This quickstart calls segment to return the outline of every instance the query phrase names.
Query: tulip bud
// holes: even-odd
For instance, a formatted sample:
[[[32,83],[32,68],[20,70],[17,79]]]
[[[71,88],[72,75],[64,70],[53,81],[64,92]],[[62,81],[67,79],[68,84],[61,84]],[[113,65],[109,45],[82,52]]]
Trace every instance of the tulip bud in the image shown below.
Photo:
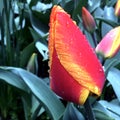
[[[96,48],[96,52],[100,54],[105,58],[110,58],[116,55],[118,51],[120,48],[120,26],[118,27],[117,27],[113,29],[106,34],[101,41],[97,46]]]
[[[84,26],[85,27],[87,31],[91,32],[95,32],[94,31],[96,27],[96,24],[93,17],[88,10],[84,7],[82,7],[82,18]]]
[[[118,0],[115,6],[115,15],[119,17],[120,17],[120,0]]]
[[[27,66],[27,70],[33,73],[36,73],[37,69],[36,71],[37,67],[36,62],[37,58],[37,54],[35,53],[33,53],[32,56],[31,56]]]
[[[60,6],[54,6],[51,13],[50,18],[49,42],[48,46],[49,50],[49,54],[50,62],[49,60],[50,72],[50,86],[51,88],[54,92],[65,100],[73,102],[79,104],[84,104],[89,95],[90,91],[91,92],[99,96],[101,93],[104,84],[105,78],[104,72],[102,66],[93,50],[88,41],[76,24],[70,17],[70,15],[65,12]]]

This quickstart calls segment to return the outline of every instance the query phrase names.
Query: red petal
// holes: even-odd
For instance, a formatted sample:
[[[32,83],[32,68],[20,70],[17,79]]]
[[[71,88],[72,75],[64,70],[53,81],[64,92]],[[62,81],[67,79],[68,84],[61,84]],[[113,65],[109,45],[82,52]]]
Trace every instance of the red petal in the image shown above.
[[[59,59],[58,58],[55,50],[54,49],[53,55],[53,59],[51,67],[50,76],[51,82],[50,80],[50,85],[52,89],[57,95],[61,96],[64,100],[71,101],[78,104],[83,104],[87,98],[89,93],[89,90],[88,90],[80,85],[80,84],[77,83],[77,81],[75,81],[73,77],[69,75],[69,74],[63,67],[60,63]]]
[[[62,75],[62,70],[59,70],[62,68],[59,68],[58,63],[53,60],[58,58],[61,65],[65,70],[67,72],[68,76],[66,78],[66,74],[60,78],[65,80],[64,82],[65,86],[66,84],[72,86],[69,88],[73,88],[75,89],[77,87],[73,87],[72,84],[68,83],[70,82],[67,78],[71,76],[78,85],[77,89],[75,90],[81,89],[81,87],[87,89],[92,92],[98,95],[100,95],[104,83],[105,77],[104,72],[100,63],[95,54],[93,50],[89,44],[85,37],[67,13],[63,11],[63,9],[58,6],[54,6],[52,10],[52,11],[50,19],[49,43],[50,57],[50,71],[53,70],[51,74],[51,83],[53,83],[55,90],[60,92],[58,92],[56,93],[62,92],[62,86],[60,91],[59,88],[59,87],[56,88],[55,86],[59,86],[55,84],[57,84],[58,81],[58,85],[60,80],[57,80],[59,74]],[[53,52],[56,51],[56,55],[54,56],[53,57]],[[69,89],[67,95],[68,93],[70,96]],[[55,72],[55,69],[59,69],[58,71],[56,70]],[[64,79],[65,76],[66,80]],[[77,97],[79,93],[80,94],[79,92],[77,95]]]

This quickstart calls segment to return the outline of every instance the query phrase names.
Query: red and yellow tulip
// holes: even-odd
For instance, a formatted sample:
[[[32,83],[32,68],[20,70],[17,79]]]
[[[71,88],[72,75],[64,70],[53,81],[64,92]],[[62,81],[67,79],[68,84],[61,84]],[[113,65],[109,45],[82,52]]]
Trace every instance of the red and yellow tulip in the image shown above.
[[[115,15],[119,17],[120,17],[120,0],[118,0],[115,6]]]
[[[95,30],[96,26],[96,24],[93,17],[88,10],[84,7],[82,7],[82,18],[84,26],[85,27],[87,31],[92,32]]]
[[[71,101],[78,104],[84,104],[90,92],[91,92],[97,95],[100,95],[104,84],[105,78],[104,72],[101,64],[97,58],[95,53],[88,42],[86,38],[77,26],[75,22],[71,19],[69,14],[68,14],[59,6],[54,6],[51,13],[50,18],[49,42],[49,53],[50,59],[49,63],[50,69],[50,86],[53,91],[64,99],[68,101]]]
[[[118,27],[117,27],[108,32],[105,36],[97,46],[96,48],[96,52],[100,54],[105,58],[110,58],[116,55],[118,51],[120,48],[120,26]]]

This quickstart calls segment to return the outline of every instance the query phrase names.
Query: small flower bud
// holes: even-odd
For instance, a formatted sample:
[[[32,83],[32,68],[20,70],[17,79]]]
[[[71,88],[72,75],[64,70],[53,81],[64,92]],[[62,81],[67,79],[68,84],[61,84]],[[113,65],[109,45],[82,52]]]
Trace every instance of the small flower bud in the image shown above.
[[[27,70],[33,73],[36,73],[37,69],[36,61],[37,59],[37,54],[35,53],[33,53],[29,60],[27,67]]]
[[[119,17],[120,17],[120,0],[118,0],[115,6],[115,15]]]
[[[118,51],[120,48],[120,26],[118,27],[117,27],[108,32],[105,36],[97,46],[96,48],[96,52],[101,54],[104,58],[110,58],[116,55]]]
[[[84,7],[82,7],[82,18],[84,26],[85,27],[87,31],[92,32],[95,30],[96,26],[96,24],[93,17],[88,10]]]

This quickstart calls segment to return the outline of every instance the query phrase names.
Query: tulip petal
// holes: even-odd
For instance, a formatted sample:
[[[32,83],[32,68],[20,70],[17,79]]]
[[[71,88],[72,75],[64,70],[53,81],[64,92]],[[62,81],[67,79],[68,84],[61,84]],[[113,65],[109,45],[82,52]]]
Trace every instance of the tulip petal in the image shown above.
[[[52,58],[53,56],[53,59],[51,67],[50,75],[51,79],[50,77],[51,81],[50,84],[51,88],[55,93],[63,98],[65,99],[63,100],[71,101],[78,104],[83,104],[86,100],[89,94],[89,90],[85,88],[79,84],[78,85],[77,81],[75,81],[73,77],[69,75],[69,74],[64,68],[61,64],[57,56],[56,51],[57,50],[54,50],[53,54]]]
[[[118,0],[115,6],[115,15],[119,17],[120,17],[120,0]]]
[[[101,53],[105,58],[109,58],[114,56],[118,51],[120,48],[120,26],[118,27],[117,27],[113,29],[105,35],[105,36],[98,45],[97,44],[96,51],[97,53]]]
[[[100,94],[102,90],[105,78],[104,72],[100,63],[95,54],[95,53],[91,47],[86,39],[86,38],[79,29],[76,24],[70,17],[62,8],[58,6],[54,6],[50,17],[50,29],[49,34],[50,32],[49,39],[49,47],[50,63],[49,61],[50,68],[51,86],[57,94],[63,97],[64,99],[67,94],[70,94],[66,97],[72,97],[71,93],[68,88],[68,90],[65,95],[65,96],[61,95],[60,90],[62,93],[62,90],[68,87],[74,89],[72,90],[76,96],[75,98],[79,97],[79,102],[80,101],[85,101],[90,91],[98,95],[100,95]],[[82,97],[80,97],[81,96],[84,96],[84,99],[82,100]],[[59,62],[54,62],[58,59]],[[66,73],[61,72],[64,70]],[[73,86],[72,85],[72,84],[77,84]],[[71,81],[73,83],[68,83]],[[61,80],[61,83],[58,82]],[[60,65],[60,66],[57,65],[61,64]],[[62,68],[59,67],[61,66]],[[58,84],[60,85],[55,85]],[[62,85],[61,87],[59,86]],[[78,101],[78,100],[74,100],[77,101]]]

